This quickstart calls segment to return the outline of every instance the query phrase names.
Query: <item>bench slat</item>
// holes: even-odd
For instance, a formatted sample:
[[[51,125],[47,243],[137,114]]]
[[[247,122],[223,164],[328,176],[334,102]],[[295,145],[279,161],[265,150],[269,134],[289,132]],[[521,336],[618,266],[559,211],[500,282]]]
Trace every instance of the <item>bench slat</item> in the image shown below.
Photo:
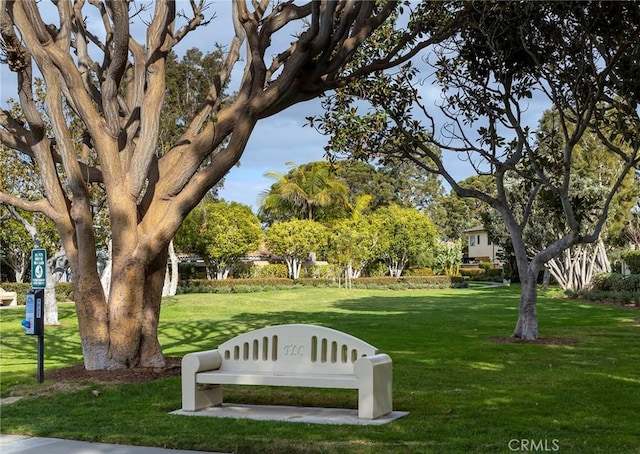
[[[226,384],[249,385],[283,386],[329,388],[358,389],[358,381],[356,377],[352,375],[338,375],[334,374],[310,375],[291,374],[247,373],[242,374],[234,373],[227,373],[220,371],[214,372],[203,372],[196,374],[196,382],[204,384]]]

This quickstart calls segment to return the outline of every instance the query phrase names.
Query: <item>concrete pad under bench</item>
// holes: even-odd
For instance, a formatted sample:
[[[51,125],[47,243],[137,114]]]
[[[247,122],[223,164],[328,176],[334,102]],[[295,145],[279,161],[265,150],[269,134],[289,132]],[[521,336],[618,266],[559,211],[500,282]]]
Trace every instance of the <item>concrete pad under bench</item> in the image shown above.
[[[311,407],[304,407],[261,405],[250,405],[226,403],[219,406],[208,407],[195,412],[191,411],[177,410],[169,414],[219,418],[248,419],[262,421],[277,421],[303,423],[318,424],[357,425],[381,425],[386,424],[408,415],[410,412],[394,411],[376,419],[363,419],[358,417],[358,411],[353,409]]]

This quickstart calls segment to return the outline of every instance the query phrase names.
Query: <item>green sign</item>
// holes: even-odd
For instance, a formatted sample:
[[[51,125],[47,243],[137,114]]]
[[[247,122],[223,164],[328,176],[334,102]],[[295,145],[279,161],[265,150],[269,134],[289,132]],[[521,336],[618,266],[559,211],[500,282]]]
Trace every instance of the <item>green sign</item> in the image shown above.
[[[46,288],[46,259],[47,261],[46,252],[44,249],[33,249],[31,253],[31,280],[32,288]]]

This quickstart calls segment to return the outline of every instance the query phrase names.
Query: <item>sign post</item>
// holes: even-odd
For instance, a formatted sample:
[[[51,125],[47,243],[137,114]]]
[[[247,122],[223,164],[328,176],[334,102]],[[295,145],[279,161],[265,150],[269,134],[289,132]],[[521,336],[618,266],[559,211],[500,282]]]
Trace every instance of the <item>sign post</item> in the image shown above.
[[[31,335],[36,335],[38,339],[37,354],[37,379],[38,383],[43,383],[44,378],[44,290],[46,287],[46,263],[47,259],[46,250],[40,248],[32,249],[31,258],[31,280],[32,288],[27,294],[25,319],[22,323],[26,330],[26,334]]]

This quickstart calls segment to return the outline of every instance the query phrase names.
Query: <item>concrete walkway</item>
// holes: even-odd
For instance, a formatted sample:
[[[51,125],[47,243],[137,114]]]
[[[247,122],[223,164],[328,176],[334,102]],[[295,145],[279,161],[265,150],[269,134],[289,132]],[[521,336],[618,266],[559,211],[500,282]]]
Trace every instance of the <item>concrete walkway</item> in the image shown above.
[[[46,452],[48,454],[200,454],[205,453],[202,451],[196,451],[178,450],[150,447],[132,446],[87,442],[50,438],[31,437],[16,435],[0,434],[0,452],[3,454],[33,454]]]

